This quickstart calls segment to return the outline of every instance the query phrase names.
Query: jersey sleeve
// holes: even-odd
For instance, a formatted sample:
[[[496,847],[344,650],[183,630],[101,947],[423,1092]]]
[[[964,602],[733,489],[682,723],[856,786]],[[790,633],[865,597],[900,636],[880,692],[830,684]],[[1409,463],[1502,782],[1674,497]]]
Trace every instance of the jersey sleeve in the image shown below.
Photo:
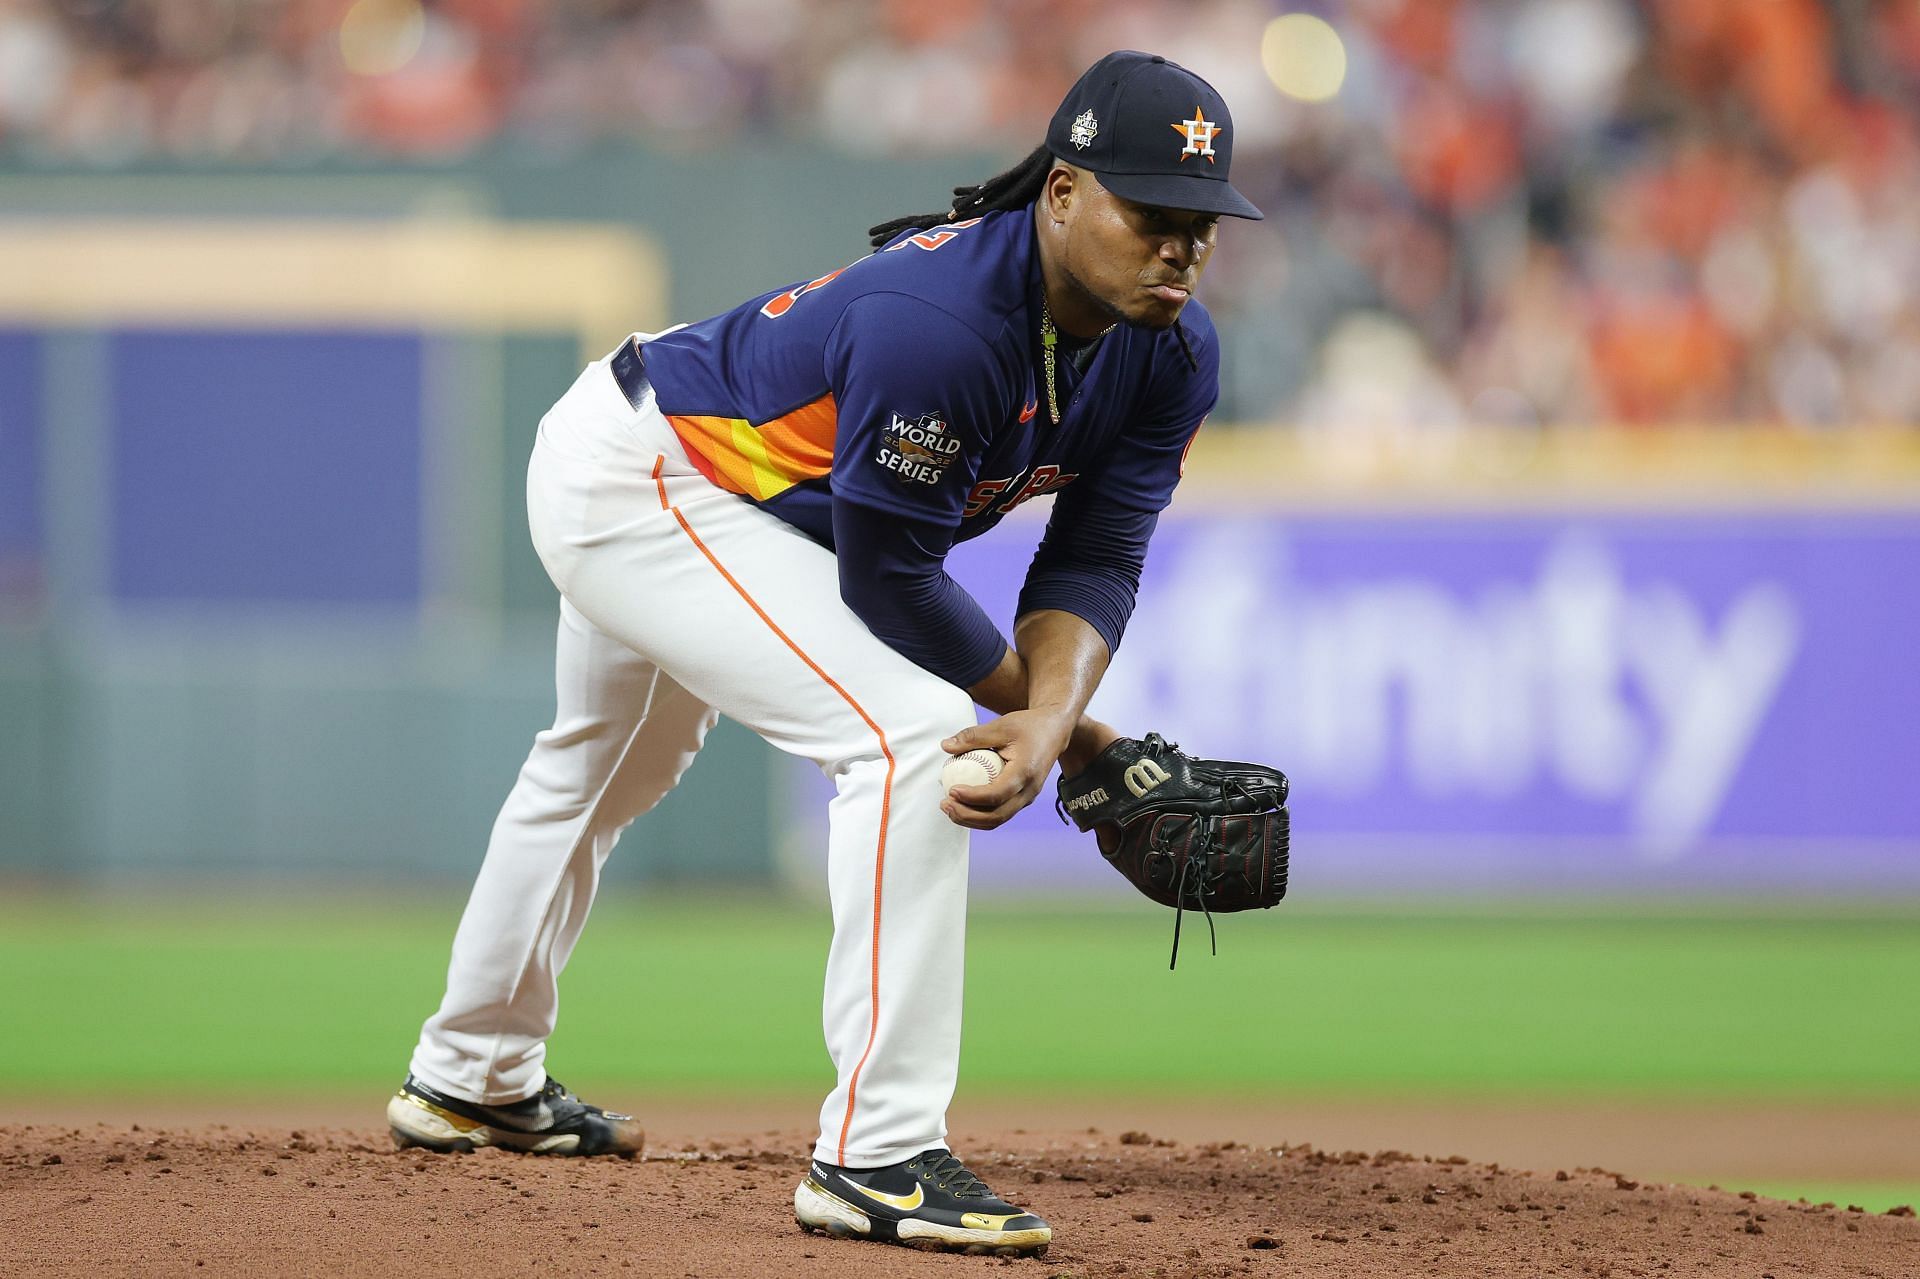
[[[934,525],[957,527],[992,431],[1010,417],[1009,378],[985,340],[949,313],[922,299],[895,293],[872,293],[851,301],[830,335],[824,349],[825,375],[836,401],[836,439],[830,482],[836,503],[847,500]]]
[[[1147,545],[1158,520],[1157,513],[1130,510],[1074,494],[1071,489],[1057,501],[1045,535],[1029,567],[1017,604],[1017,615],[1055,609],[1075,615],[1092,626],[1106,644],[1110,655],[1116,652],[1134,606]]]
[[[853,502],[834,502],[833,517],[841,599],[875,636],[910,660],[960,688],[969,689],[994,671],[1006,651],[1005,641],[980,606],[943,568],[953,531]]]
[[[1190,364],[1177,340],[1171,338],[1162,343],[1138,419],[1130,422],[1089,487],[1111,503],[1134,511],[1158,512],[1167,506],[1180,478],[1186,452],[1199,427],[1218,401],[1220,360],[1218,339],[1209,316],[1196,304],[1190,304],[1181,320],[1193,358]]]
[[[962,689],[991,673],[1005,652],[1004,640],[975,600],[947,575],[943,567],[993,426],[1010,415],[998,389],[1008,384],[987,343],[955,317],[924,300],[900,294],[876,292],[852,301],[827,340],[825,373],[836,400],[837,426],[832,476],[834,537],[843,600],[879,638],[904,656]]]
[[[1081,617],[1101,635],[1111,653],[1116,651],[1134,606],[1149,539],[1178,482],[1188,444],[1218,399],[1218,342],[1210,320],[1200,311],[1187,323],[1193,360],[1190,364],[1176,343],[1164,349],[1140,417],[1125,430],[1102,468],[1086,483],[1073,485],[1057,498],[1046,532],[1026,575],[1018,606],[1020,614],[1052,608]]]

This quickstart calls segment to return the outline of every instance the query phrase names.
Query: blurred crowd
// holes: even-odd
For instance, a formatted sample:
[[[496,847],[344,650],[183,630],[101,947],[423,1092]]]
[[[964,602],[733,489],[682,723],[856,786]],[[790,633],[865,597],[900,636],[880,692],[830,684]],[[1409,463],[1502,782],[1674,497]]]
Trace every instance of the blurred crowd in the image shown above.
[[[1223,416],[1429,438],[1468,423],[1920,423],[1920,2],[1888,0],[0,0],[0,155],[105,168],[159,158],[277,164],[339,153],[446,159],[492,145],[567,149],[618,136],[679,150],[765,133],[865,152],[1023,152],[1079,69],[1113,47],[1160,50],[1209,77],[1235,109],[1237,183],[1271,214],[1267,224],[1226,228],[1219,269],[1203,289],[1231,342]],[[1322,102],[1288,95],[1276,18],[1296,9],[1324,18],[1338,43],[1317,53],[1339,87]]]

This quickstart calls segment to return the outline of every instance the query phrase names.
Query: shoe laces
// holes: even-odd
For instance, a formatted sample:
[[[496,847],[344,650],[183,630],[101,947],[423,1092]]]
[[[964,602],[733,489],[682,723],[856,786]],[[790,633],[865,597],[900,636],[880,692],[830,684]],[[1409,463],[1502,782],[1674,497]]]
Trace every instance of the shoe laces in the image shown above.
[[[922,1155],[908,1162],[907,1167],[910,1171],[917,1170],[923,1178],[958,1198],[993,1198],[993,1192],[955,1156],[949,1152],[938,1152],[937,1155]]]

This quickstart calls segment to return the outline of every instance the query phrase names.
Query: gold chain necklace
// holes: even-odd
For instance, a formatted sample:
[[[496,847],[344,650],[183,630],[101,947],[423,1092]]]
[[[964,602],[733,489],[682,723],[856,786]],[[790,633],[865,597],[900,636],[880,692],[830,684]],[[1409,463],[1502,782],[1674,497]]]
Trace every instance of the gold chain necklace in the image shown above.
[[[1041,316],[1041,344],[1048,400],[1050,423],[1057,428],[1060,424],[1061,416],[1058,404],[1056,385],[1058,331],[1051,315],[1050,309],[1043,292]],[[1117,327],[1117,323],[1102,330],[1093,341],[1097,341]]]
[[[1041,342],[1050,420],[1051,425],[1057,428],[1060,422],[1060,414],[1057,401],[1056,378],[1056,351],[1058,334],[1043,292],[1041,320]]]

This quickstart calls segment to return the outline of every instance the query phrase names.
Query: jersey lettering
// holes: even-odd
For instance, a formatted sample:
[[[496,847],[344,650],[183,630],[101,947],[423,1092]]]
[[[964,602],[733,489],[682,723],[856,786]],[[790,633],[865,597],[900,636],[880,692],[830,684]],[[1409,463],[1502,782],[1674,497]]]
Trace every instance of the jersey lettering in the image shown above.
[[[911,245],[930,252],[938,249],[958,237],[956,233],[980,222],[982,218],[974,218],[963,221],[949,224],[937,230],[915,234],[907,239],[890,246],[884,251],[891,252],[902,249]]]
[[[848,268],[842,267],[811,281],[770,298],[760,309],[762,315],[771,318],[778,318],[786,314],[801,296],[830,283]]]
[[[963,513],[963,519],[981,515],[994,505],[996,500],[1025,476],[1027,480],[998,509],[1003,515],[1028,500],[1056,491],[1078,478],[1078,473],[1062,473],[1057,465],[1036,466],[1029,477],[1025,471],[1008,478],[978,482],[971,488]]]
[[[990,507],[997,496],[1013,484],[1020,476],[1005,479],[984,481],[975,484],[970,491],[963,513],[963,518],[971,518],[982,514]]]
[[[910,420],[893,412],[888,423],[881,429],[879,449],[874,458],[879,465],[909,481],[931,485],[939,483],[961,450],[962,441],[950,432],[946,422],[936,414],[925,414]]]
[[[1001,508],[1003,514],[1031,499],[1057,490],[1078,478],[1078,473],[1062,473],[1058,467],[1053,465],[1043,465],[1035,468],[1027,480]]]
[[[898,474],[903,480],[931,485],[938,483],[945,473],[944,468],[894,451],[883,449],[873,459],[883,467]]]

